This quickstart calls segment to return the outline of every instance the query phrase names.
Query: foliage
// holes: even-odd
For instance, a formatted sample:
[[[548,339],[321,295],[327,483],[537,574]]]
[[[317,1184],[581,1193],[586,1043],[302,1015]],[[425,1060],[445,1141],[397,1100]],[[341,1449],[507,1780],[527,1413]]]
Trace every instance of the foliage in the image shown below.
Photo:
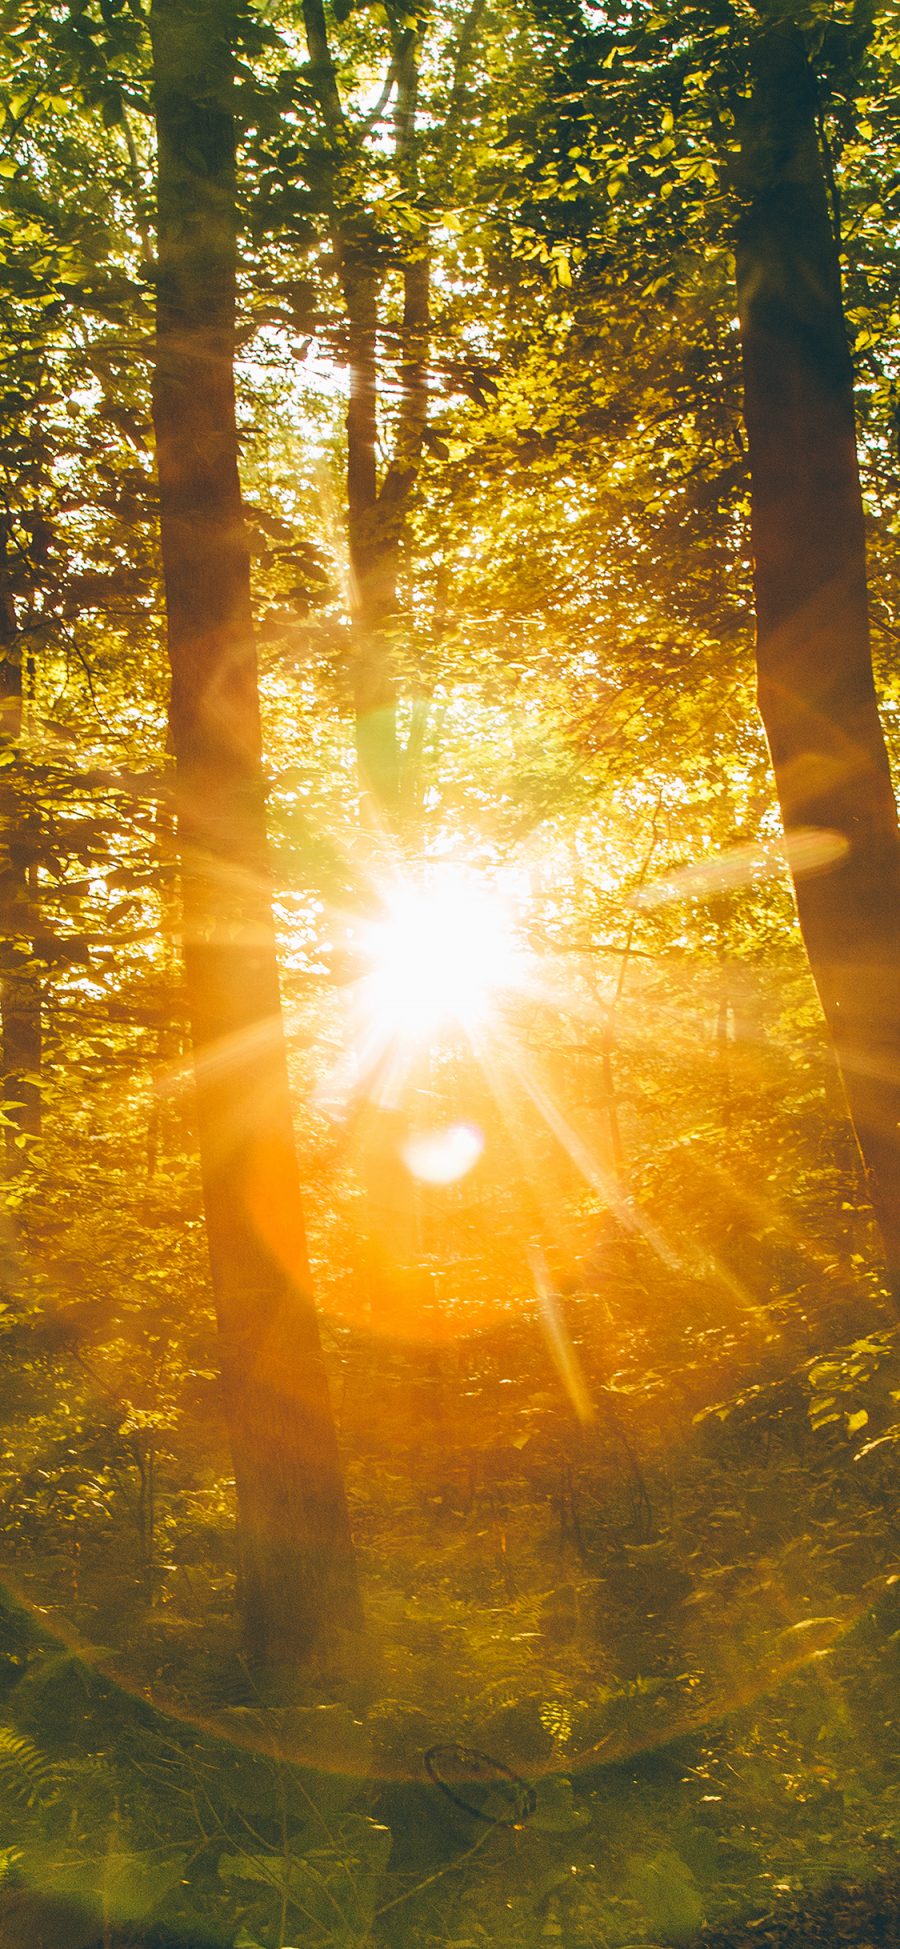
[[[110,1941],[157,1929],[231,1945],[500,1945],[676,1942],[796,1908],[894,1869],[900,1808],[897,1774],[897,1344],[863,1187],[799,943],[752,689],[748,485],[731,283],[735,131],[756,15],[728,4],[600,10],[511,0],[479,10],[332,6],[327,18],[350,134],[326,143],[298,7],[244,8],[237,19],[243,244],[237,365],[244,493],[253,566],[283,992],[306,1213],[370,1623],[359,1667],[273,1706],[241,1663],[231,1620],[239,1562],[217,1370],[180,965],[150,418],[152,287],[150,74],[143,8],[88,4],[8,8],[0,94],[0,516],[23,694],[22,723],[0,750],[4,988],[29,969],[42,1021],[42,1134],[22,1132],[11,1086],[3,1110],[22,1163],[5,1182],[3,1336],[0,1929],[60,1941],[76,1908]],[[333,253],[334,204],[364,231],[378,264],[381,463],[397,435],[403,273],[427,236],[433,285],[427,429],[405,512],[392,639],[409,773],[392,850],[360,826],[353,745],[345,433],[346,308]],[[802,18],[817,69],[841,228],[871,542],[871,599],[887,736],[897,724],[896,26],[889,11],[809,8]],[[412,1059],[395,1101],[368,1095],[359,945],[382,895],[389,874],[463,864],[503,893],[526,978],[491,1009],[481,1062],[458,1026]],[[522,1823],[476,1821],[429,1782],[423,1755],[442,1742],[486,1752],[534,1789]],[[455,1183],[377,1179],[383,1148],[460,1125],[477,1133],[478,1161]],[[401,179],[384,93],[399,33],[416,27],[421,58],[416,183]],[[389,1269],[374,1299],[373,1237]]]

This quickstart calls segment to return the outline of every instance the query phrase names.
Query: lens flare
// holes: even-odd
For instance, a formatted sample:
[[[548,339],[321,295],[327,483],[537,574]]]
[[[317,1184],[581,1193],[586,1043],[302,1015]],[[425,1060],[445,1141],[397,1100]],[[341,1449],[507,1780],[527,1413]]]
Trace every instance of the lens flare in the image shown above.
[[[471,1171],[484,1151],[484,1136],[480,1129],[471,1123],[457,1122],[445,1128],[412,1135],[402,1147],[402,1158],[411,1175],[424,1183],[437,1186],[455,1184]]]
[[[381,913],[365,928],[361,943],[365,972],[361,983],[364,1012],[386,1043],[420,1044],[458,1027],[471,1032],[483,1025],[504,992],[518,983],[518,957],[509,907],[498,888],[472,869],[442,865],[419,877],[399,879],[384,893]]]

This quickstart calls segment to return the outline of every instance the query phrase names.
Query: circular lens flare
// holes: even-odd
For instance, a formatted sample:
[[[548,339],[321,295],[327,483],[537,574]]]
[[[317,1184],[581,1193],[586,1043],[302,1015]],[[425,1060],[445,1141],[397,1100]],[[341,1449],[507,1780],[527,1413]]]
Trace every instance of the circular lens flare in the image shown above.
[[[422,1132],[410,1137],[402,1147],[402,1157],[408,1171],[421,1182],[437,1186],[449,1185],[458,1182],[472,1170],[484,1151],[484,1135],[478,1127],[470,1123],[457,1122],[445,1128]]]

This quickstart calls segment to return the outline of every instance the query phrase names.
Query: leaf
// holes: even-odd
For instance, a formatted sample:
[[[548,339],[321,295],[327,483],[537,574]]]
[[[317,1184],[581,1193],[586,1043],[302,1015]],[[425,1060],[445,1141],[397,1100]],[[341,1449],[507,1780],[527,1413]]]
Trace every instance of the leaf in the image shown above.
[[[122,1849],[109,1851],[104,1858],[101,1882],[104,1906],[111,1915],[127,1920],[147,1913],[157,1906],[167,1892],[181,1880],[188,1857],[185,1853],[172,1854],[162,1861],[155,1860],[133,1851]]]
[[[646,1912],[654,1928],[676,1941],[693,1935],[704,1919],[704,1907],[700,1892],[691,1869],[674,1849],[663,1848],[650,1858],[633,1857],[629,1864],[629,1888]]]
[[[566,1833],[578,1831],[589,1824],[590,1814],[586,1808],[575,1803],[572,1780],[566,1775],[550,1775],[542,1780],[538,1789],[535,1809],[529,1819],[528,1825],[546,1833]]]
[[[242,1852],[232,1855],[224,1855],[219,1859],[217,1871],[221,1881],[242,1880],[266,1885],[276,1888],[280,1887],[283,1877],[280,1857],[273,1852],[262,1855]]]
[[[378,1886],[389,1856],[392,1838],[390,1829],[362,1814],[345,1815],[330,1844],[300,1853],[278,1851],[223,1855],[218,1862],[219,1879],[226,1882],[237,1880],[267,1887],[302,1915],[305,1925],[323,1930],[332,1949],[352,1949],[367,1936],[373,1916]]]

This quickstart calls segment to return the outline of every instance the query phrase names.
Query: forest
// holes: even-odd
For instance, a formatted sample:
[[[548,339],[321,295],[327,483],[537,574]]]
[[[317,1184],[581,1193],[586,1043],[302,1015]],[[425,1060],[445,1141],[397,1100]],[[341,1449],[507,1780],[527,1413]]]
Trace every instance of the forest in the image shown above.
[[[892,778],[900,747],[900,9],[877,0],[0,0],[0,1815],[0,1949],[890,1949],[900,1941],[900,840]]]

